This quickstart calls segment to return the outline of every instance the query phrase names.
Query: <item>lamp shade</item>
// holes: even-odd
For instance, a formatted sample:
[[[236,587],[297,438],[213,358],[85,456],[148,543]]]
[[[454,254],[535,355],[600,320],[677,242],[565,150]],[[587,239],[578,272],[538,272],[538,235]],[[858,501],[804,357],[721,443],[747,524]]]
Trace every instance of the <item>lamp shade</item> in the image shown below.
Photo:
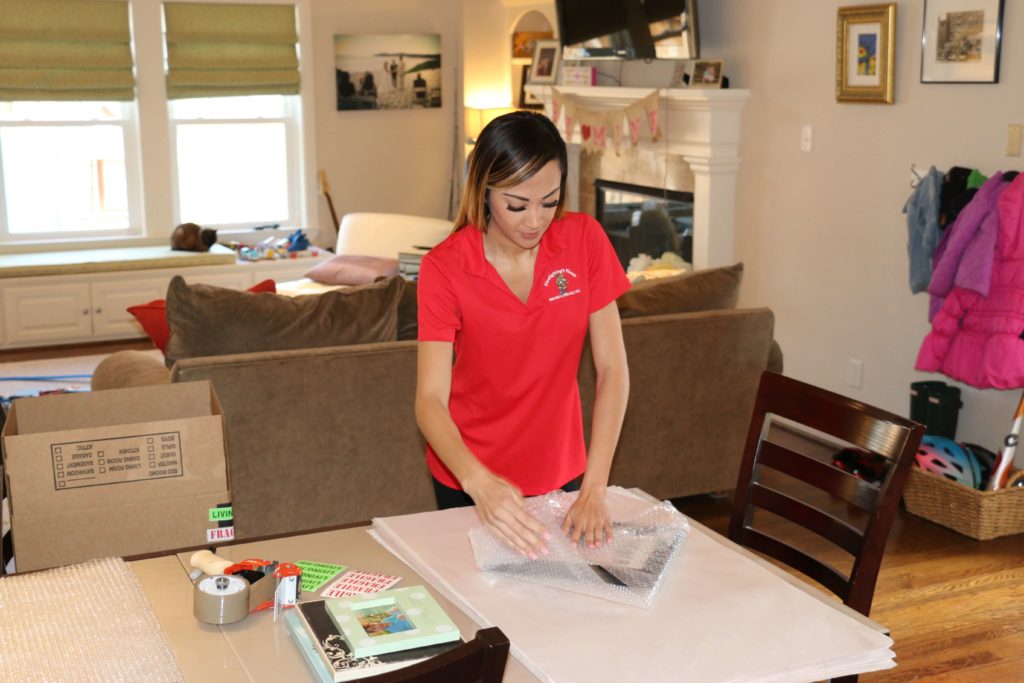
[[[488,108],[484,109],[469,107],[465,107],[467,144],[474,144],[482,131],[491,121],[498,117],[517,110],[510,107]]]

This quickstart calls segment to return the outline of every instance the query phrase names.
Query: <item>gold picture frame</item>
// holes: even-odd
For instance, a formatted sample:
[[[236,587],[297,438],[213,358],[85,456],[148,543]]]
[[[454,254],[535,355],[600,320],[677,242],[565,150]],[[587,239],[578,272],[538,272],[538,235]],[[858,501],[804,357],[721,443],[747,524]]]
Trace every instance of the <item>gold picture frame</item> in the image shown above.
[[[859,102],[893,104],[894,98],[894,84],[896,3],[840,7],[837,12],[836,39],[836,99],[840,102]]]

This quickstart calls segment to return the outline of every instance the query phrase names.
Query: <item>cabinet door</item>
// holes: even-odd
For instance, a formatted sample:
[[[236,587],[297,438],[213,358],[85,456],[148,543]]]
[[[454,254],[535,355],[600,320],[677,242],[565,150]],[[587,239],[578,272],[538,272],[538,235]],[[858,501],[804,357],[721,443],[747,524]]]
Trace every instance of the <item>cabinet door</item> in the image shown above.
[[[4,310],[3,315],[6,332],[6,344],[10,346],[22,346],[40,343],[88,340],[92,334],[92,318],[88,283],[64,284],[6,287],[3,292]]]
[[[129,307],[165,297],[170,276],[142,279],[116,280],[93,283],[91,287],[91,299],[93,319],[93,335],[96,339],[144,337],[145,333],[132,315],[126,310]]]

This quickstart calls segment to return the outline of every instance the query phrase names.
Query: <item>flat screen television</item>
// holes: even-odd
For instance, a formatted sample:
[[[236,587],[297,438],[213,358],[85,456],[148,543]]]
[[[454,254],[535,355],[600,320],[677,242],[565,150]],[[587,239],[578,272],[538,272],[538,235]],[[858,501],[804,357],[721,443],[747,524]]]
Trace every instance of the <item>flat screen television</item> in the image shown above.
[[[695,59],[699,57],[699,42],[696,0],[555,0],[564,60],[590,59]]]

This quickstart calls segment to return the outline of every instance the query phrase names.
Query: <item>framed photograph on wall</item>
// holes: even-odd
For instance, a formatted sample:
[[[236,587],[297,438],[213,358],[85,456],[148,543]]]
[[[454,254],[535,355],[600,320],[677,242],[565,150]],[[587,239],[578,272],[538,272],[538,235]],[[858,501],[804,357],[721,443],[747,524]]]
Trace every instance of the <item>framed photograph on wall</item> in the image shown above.
[[[529,82],[531,84],[552,84],[556,82],[561,56],[561,46],[558,39],[551,40],[537,40],[535,44]]]
[[[526,85],[530,83],[530,75],[531,65],[522,65],[519,93],[518,107],[522,109],[543,109],[544,105],[543,100],[537,98],[526,89]]]
[[[724,64],[723,60],[696,60],[693,64],[690,74],[689,83],[689,87],[694,88],[720,88],[722,84],[722,80]]]
[[[339,34],[334,36],[336,93],[336,107],[337,111],[356,110],[438,108],[442,105],[441,86],[441,34]]]
[[[999,74],[1002,20],[1004,0],[926,0],[922,36],[921,83],[997,83]]]
[[[892,103],[894,94],[895,33],[896,23],[896,3],[840,7],[837,13],[836,40],[836,100],[842,102]]]
[[[553,39],[553,31],[517,31],[512,34],[512,55],[514,59],[528,59],[532,58],[536,41],[546,39]]]

